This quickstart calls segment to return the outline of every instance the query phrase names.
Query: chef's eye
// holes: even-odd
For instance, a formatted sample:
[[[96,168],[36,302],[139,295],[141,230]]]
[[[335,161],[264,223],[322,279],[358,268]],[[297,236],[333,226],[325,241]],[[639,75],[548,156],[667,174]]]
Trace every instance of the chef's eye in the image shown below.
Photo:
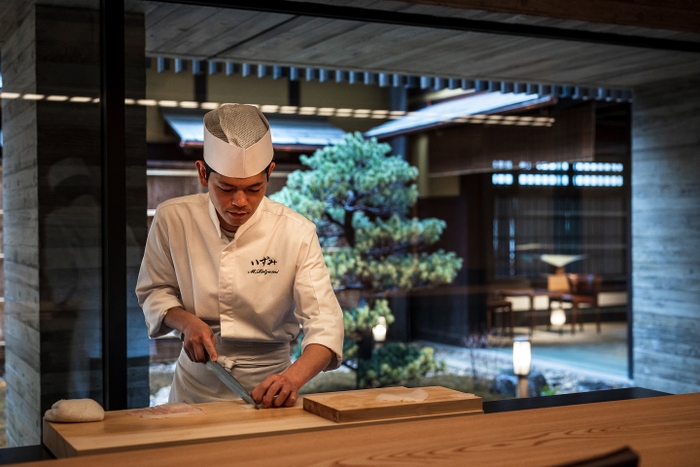
[[[247,190],[252,193],[256,193],[260,191],[262,189],[260,188],[251,188]]]
[[[221,191],[224,192],[229,193],[227,192],[232,192],[233,190],[229,188],[229,189],[220,188]]]

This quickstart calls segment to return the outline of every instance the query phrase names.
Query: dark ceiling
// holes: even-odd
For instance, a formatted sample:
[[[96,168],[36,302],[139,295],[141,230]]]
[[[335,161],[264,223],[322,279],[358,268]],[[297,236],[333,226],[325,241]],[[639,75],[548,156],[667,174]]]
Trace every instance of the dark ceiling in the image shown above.
[[[146,55],[262,64],[378,72],[412,75],[545,83],[597,87],[628,88],[663,80],[700,74],[700,34],[628,26],[605,25],[576,21],[412,4],[396,1],[326,2],[260,2],[261,7],[271,4],[292,6],[278,9],[287,13],[211,7],[163,2],[146,2],[141,5],[146,17]],[[365,12],[365,21],[312,16],[329,12],[343,12],[343,7],[359,19]],[[490,32],[467,30],[469,25],[494,25],[502,31]],[[553,34],[547,37],[532,37],[538,30]],[[639,46],[659,43],[662,49]],[[572,34],[582,36],[581,40],[570,40]],[[418,26],[422,19],[432,27]],[[690,47],[696,51],[669,50]],[[392,9],[397,20],[392,24]]]

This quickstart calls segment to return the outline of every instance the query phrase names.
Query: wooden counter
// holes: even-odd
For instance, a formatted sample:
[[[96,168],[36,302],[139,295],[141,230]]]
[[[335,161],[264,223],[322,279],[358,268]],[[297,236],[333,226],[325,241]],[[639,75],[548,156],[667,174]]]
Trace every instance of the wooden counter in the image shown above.
[[[314,430],[328,429],[340,427],[337,421],[355,424],[382,423],[394,418],[417,418],[471,413],[483,414],[481,397],[436,386],[419,389],[425,396],[426,400],[402,402],[376,400],[381,395],[395,397],[412,393],[412,389],[400,387],[360,390],[307,396],[315,401],[316,411],[304,411],[305,404],[312,401],[301,398],[294,407],[257,410],[241,401],[234,401],[188,405],[182,404],[149,408],[106,412],[104,421],[83,423],[43,423],[43,444],[58,458],[178,445]],[[331,420],[318,415],[335,413]],[[176,409],[182,409],[188,413],[171,413]],[[163,413],[170,406],[170,414]]]
[[[700,393],[686,395],[665,396],[642,399],[479,415],[444,417],[353,426],[337,426],[331,430],[321,429],[311,432],[260,435],[242,439],[125,452],[22,464],[26,466],[60,467],[65,466],[172,466],[215,465],[262,466],[279,465],[290,466],[361,465],[365,466],[418,465],[551,466],[605,453],[627,445],[638,453],[643,467],[696,465],[700,456]]]

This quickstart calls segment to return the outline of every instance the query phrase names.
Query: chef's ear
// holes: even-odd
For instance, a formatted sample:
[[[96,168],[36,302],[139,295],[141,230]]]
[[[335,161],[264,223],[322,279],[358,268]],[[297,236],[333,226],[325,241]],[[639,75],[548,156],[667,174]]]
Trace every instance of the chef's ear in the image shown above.
[[[267,174],[267,179],[269,182],[269,179],[276,165],[274,161],[272,161],[268,166],[266,176]]]
[[[198,160],[195,162],[198,173],[199,180],[200,184],[204,187],[208,187],[208,172],[206,164],[202,160]]]

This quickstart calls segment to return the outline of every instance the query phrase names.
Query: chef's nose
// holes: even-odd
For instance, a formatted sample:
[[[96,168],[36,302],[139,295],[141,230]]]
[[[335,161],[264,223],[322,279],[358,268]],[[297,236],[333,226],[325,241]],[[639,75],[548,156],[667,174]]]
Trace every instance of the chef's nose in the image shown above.
[[[246,206],[247,204],[247,198],[243,190],[236,190],[233,194],[231,200],[231,204],[235,206],[242,207]]]

